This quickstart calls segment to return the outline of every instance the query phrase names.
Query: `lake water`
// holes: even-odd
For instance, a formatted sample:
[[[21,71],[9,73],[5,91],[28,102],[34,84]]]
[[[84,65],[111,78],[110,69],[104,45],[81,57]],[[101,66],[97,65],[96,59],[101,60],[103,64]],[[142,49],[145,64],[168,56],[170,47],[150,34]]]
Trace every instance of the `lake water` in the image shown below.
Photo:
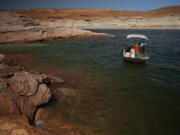
[[[0,47],[0,52],[4,52],[22,54],[30,54],[42,60],[42,63],[46,63],[47,66],[52,65],[67,72],[71,70],[71,73],[75,72],[75,76],[83,82],[79,85],[79,94],[78,98],[74,99],[73,103],[69,102],[65,104],[57,104],[52,107],[54,110],[54,117],[61,115],[74,124],[86,135],[152,135],[180,135],[180,30],[95,30],[93,31],[109,33],[116,36],[112,38],[81,39],[65,41],[57,41],[45,43],[31,43],[19,45],[8,45]],[[150,59],[146,64],[135,64],[123,62],[122,52],[126,43],[126,35],[132,33],[144,34],[149,38],[151,43],[149,47]],[[84,75],[81,77],[78,76],[78,72]]]

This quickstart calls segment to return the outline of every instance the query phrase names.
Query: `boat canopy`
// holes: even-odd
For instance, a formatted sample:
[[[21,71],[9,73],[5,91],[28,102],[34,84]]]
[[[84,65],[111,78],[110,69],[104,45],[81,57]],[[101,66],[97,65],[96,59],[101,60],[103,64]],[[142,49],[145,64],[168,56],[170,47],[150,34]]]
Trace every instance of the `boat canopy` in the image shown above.
[[[128,36],[127,34],[127,39],[132,38],[140,38],[144,39],[149,40],[145,35],[135,34],[129,34]]]

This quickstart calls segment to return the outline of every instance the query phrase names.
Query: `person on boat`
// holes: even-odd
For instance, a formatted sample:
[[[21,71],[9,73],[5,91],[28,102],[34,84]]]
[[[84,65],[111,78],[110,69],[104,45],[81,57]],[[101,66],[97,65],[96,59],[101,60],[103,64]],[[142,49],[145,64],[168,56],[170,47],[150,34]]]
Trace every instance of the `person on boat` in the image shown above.
[[[145,44],[144,43],[140,43],[140,45],[141,51],[144,56],[145,53]]]
[[[135,48],[133,46],[130,50],[130,56],[131,58],[135,58]]]
[[[140,47],[139,43],[137,44],[135,44],[134,48],[135,46],[135,54],[140,54]]]

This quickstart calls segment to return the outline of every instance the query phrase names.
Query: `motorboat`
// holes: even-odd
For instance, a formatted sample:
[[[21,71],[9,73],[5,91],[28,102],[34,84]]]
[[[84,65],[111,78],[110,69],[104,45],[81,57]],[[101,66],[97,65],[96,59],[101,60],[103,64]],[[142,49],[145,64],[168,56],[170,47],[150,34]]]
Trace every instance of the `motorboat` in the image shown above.
[[[130,34],[125,38],[127,38],[127,42],[125,47],[123,51],[123,54],[124,60],[128,61],[137,62],[146,62],[149,58],[149,53],[148,48],[149,40],[147,36],[139,34]]]

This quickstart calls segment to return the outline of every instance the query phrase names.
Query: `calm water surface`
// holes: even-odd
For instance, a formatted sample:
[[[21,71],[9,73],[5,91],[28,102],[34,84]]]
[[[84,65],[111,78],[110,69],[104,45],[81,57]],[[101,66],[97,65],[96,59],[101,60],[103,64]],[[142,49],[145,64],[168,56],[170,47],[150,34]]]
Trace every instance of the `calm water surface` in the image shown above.
[[[180,30],[93,30],[95,31],[113,34],[116,36],[112,38],[80,39],[60,42],[40,43],[30,43],[17,46],[11,45],[0,47],[0,52],[4,52],[26,54],[30,54],[42,59],[47,65],[54,65],[57,69],[62,68],[66,70],[72,70],[83,73],[88,77],[84,79],[85,89],[80,92],[78,98],[73,99],[73,103],[69,102],[65,104],[57,104],[53,106],[54,115],[58,120],[59,115],[63,115],[68,121],[75,123],[75,124],[79,130],[88,135],[101,135],[99,134],[108,135],[180,135]],[[124,62],[122,56],[122,52],[126,43],[125,36],[131,33],[135,33],[144,34],[149,37],[151,42],[149,50],[150,52],[150,60],[145,64],[132,64]]]

